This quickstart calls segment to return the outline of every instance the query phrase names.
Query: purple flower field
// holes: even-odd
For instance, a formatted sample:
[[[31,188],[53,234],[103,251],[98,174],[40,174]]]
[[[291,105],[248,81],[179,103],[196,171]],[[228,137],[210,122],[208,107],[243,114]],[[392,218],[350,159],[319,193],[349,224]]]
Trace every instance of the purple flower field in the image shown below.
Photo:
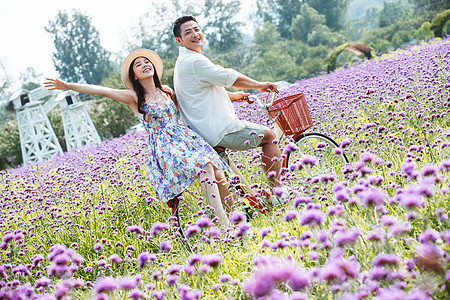
[[[92,148],[70,151],[44,162],[0,172],[0,299],[361,299],[448,299],[450,295],[450,228],[449,224],[450,190],[450,39],[435,39],[339,70],[300,81],[281,91],[284,96],[304,91],[314,120],[312,131],[325,133],[335,139],[350,160],[340,176],[331,173],[296,184],[295,169],[284,169],[282,180],[290,187],[290,200],[264,214],[255,209],[247,220],[238,202],[230,218],[233,225],[225,234],[221,232],[208,204],[203,202],[196,184],[183,195],[186,201],[198,205],[186,232],[195,251],[190,251],[177,230],[178,224],[167,206],[156,199],[147,180],[145,161],[146,134],[141,132],[104,142]],[[232,154],[241,169],[247,171],[256,169],[260,150]],[[254,107],[237,103],[237,110],[242,118],[268,125],[267,118]],[[261,185],[250,174],[248,179],[258,189]],[[304,169],[315,163],[311,156],[305,164]]]

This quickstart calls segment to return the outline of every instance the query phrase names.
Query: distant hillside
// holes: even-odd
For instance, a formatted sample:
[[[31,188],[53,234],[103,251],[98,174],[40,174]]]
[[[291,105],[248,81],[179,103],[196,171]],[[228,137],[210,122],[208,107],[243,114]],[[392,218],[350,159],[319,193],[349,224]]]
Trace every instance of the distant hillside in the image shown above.
[[[352,0],[349,5],[348,11],[348,17],[349,19],[356,18],[362,16],[367,8],[372,7],[379,7],[379,8],[383,7],[383,1],[389,2],[393,2],[397,0],[373,0],[369,1],[365,0]]]

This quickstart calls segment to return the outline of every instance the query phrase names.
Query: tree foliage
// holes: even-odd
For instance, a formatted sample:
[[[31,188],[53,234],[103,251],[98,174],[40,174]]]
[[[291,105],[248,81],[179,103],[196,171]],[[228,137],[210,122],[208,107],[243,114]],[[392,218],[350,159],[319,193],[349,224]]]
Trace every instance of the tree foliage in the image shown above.
[[[410,3],[412,3],[416,11],[422,12],[425,11],[434,11],[434,12],[438,11],[442,11],[448,9],[450,9],[450,1],[446,0],[409,0]]]
[[[430,28],[433,32],[436,37],[442,37],[443,35],[443,30],[445,25],[450,19],[450,9],[449,9],[440,13],[432,20]]]
[[[22,161],[22,157],[19,132],[17,121],[18,120],[14,119],[3,123],[2,126],[2,130],[0,130],[0,169],[5,169],[18,166]]]
[[[96,99],[87,103],[89,113],[93,118],[93,122],[102,140],[118,137],[126,133],[129,128],[139,123],[137,118],[129,107],[129,106],[123,103],[102,97],[94,97]],[[101,85],[113,88],[122,89],[124,88],[120,74],[118,73],[102,81]]]
[[[400,19],[404,17],[409,17],[411,13],[409,7],[405,1],[400,1],[394,2],[383,2],[383,6],[380,12],[378,21],[379,23],[379,27],[385,27],[393,24]]]
[[[350,0],[257,0],[257,8],[258,6],[257,14],[262,21],[264,22],[268,21],[274,23],[277,27],[282,37],[287,38],[291,37],[290,29],[292,24],[292,20],[299,14],[302,4],[307,4],[314,9],[320,14],[325,16],[325,22],[328,27],[333,30],[340,30],[343,26],[345,20],[347,8]]]
[[[91,18],[79,11],[75,10],[70,14],[66,11],[59,11],[54,20],[50,20],[45,29],[53,38],[55,49],[56,50],[53,54],[53,60],[56,71],[59,73],[61,78],[73,82],[77,82],[83,79],[92,84],[99,84],[101,80],[109,75],[113,66],[109,60],[109,53],[101,46],[98,31],[91,24]]]
[[[242,43],[242,34],[241,30],[242,22],[236,19],[236,15],[239,10],[241,4],[240,0],[205,0],[204,15],[206,19],[206,23],[201,27],[204,27],[204,33],[208,42],[208,49],[218,53],[229,52],[238,45]]]

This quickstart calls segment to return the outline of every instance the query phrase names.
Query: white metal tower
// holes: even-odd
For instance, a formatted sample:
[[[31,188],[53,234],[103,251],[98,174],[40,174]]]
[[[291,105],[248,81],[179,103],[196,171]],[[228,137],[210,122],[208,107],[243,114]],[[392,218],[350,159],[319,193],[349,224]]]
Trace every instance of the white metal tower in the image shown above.
[[[75,93],[70,91],[65,91],[57,96],[56,101],[60,103],[62,119],[63,121],[65,138],[66,140],[67,150],[75,148],[81,148],[87,146],[91,146],[101,142],[101,140],[91,119],[85,107],[82,103],[77,103]]]
[[[20,136],[23,161],[24,164],[38,161],[49,158],[55,154],[63,152],[52,127],[48,119],[47,115],[56,105],[60,105],[66,141],[68,150],[75,148],[81,148],[85,146],[90,146],[100,142],[100,138],[86,109],[82,103],[77,103],[76,96],[77,93],[70,91],[65,91],[59,94],[55,98],[55,93],[43,87],[40,87],[29,92],[25,90],[16,91],[9,100],[13,102],[13,106],[16,111]],[[39,100],[50,95],[53,97],[45,103]]]
[[[48,158],[57,153],[62,153],[62,149],[57,139],[53,129],[48,119],[43,103],[40,99],[53,93],[44,88],[39,88],[29,92],[26,90],[20,90],[13,94],[10,99],[13,101],[13,106],[16,111],[18,123],[22,154],[24,164],[39,161]]]

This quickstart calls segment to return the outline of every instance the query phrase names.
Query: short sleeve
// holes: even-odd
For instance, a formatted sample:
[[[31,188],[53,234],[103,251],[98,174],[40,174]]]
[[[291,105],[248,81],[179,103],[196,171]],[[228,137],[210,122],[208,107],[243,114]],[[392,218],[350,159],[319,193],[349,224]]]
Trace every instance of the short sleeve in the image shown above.
[[[193,63],[194,73],[196,76],[198,81],[206,85],[213,85],[223,87],[228,87],[235,83],[238,77],[238,72],[232,69],[227,69],[213,63],[205,57],[202,59],[198,59]]]

